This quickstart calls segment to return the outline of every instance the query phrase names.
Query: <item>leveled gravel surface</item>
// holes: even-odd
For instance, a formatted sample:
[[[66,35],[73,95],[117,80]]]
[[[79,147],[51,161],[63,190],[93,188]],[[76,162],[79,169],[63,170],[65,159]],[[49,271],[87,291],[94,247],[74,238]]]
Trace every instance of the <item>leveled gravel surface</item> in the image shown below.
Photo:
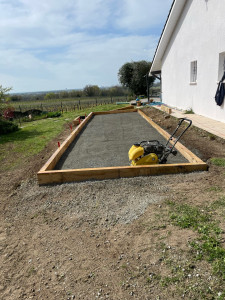
[[[64,154],[54,169],[72,169],[87,168],[104,167],[125,166],[129,165],[128,152],[131,146],[135,143],[145,140],[157,140],[164,144],[166,143],[166,140],[143,118],[138,114],[134,112],[135,113],[126,113],[102,115],[98,115],[93,117],[86,127],[70,146]],[[187,161],[179,152],[177,156],[170,155],[167,163],[182,163]]]

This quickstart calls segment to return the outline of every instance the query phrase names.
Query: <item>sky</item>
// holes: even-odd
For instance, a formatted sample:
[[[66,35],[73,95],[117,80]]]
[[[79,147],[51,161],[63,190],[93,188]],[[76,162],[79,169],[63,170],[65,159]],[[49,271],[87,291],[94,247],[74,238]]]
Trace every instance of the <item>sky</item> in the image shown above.
[[[152,61],[160,36],[168,15],[173,0],[0,0],[0,9],[1,13],[0,24],[0,84],[4,87],[13,87],[13,93],[73,89],[82,89],[87,85],[97,85],[101,87],[107,87],[119,84],[117,75],[120,68],[124,63],[143,60]]]

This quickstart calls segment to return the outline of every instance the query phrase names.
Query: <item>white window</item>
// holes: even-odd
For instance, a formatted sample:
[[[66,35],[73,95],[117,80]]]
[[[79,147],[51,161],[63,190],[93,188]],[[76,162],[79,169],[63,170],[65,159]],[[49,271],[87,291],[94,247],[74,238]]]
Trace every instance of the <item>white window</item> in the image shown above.
[[[191,64],[190,80],[190,83],[196,83],[197,81],[197,61],[192,61]]]
[[[225,52],[223,52],[219,54],[219,61],[218,76],[218,81],[220,81],[225,71]]]

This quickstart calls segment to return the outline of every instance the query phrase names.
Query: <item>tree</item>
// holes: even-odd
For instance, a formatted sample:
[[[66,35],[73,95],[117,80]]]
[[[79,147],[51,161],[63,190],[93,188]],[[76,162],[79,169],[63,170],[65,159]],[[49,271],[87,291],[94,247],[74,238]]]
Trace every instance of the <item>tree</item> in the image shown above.
[[[11,95],[11,96],[6,98],[7,101],[13,101],[11,102],[21,101],[22,99],[23,98],[19,95]]]
[[[133,75],[134,71],[134,62],[130,63],[125,63],[120,69],[118,73],[119,80],[122,85],[126,87],[131,88]]]
[[[141,61],[126,63],[119,69],[118,76],[119,82],[124,86],[129,88],[134,94],[139,95],[143,95],[141,94],[147,95],[147,87],[148,85],[148,89],[152,85],[155,79],[152,77],[148,77],[148,74],[151,66],[151,62],[148,62],[144,60]]]
[[[69,97],[71,98],[82,97],[82,90],[73,90],[69,92]]]
[[[5,101],[6,97],[6,93],[7,93],[11,90],[13,89],[10,87],[9,87],[4,88],[1,84],[0,86],[0,102],[1,102]]]
[[[9,100],[8,98],[10,97],[7,97],[7,93],[11,90],[12,90],[11,86],[10,88],[8,87],[4,88],[1,84],[0,86],[0,116],[4,115],[4,112],[8,105],[7,102]]]
[[[56,94],[53,92],[49,92],[51,93],[47,93],[44,97],[44,100],[55,99],[57,98]]]
[[[111,97],[122,96],[127,95],[127,89],[123,88],[125,87],[119,86],[111,86],[113,87],[109,88],[109,94]]]
[[[68,91],[61,91],[59,94],[59,98],[61,99],[62,98],[69,98],[69,94]]]
[[[84,95],[88,97],[90,97],[99,96],[101,91],[99,87],[96,85],[87,85],[83,90]]]
[[[128,94],[128,88],[122,86],[116,85],[117,86],[106,87],[102,87],[101,89],[101,93],[100,95],[104,97],[110,97],[127,96]]]

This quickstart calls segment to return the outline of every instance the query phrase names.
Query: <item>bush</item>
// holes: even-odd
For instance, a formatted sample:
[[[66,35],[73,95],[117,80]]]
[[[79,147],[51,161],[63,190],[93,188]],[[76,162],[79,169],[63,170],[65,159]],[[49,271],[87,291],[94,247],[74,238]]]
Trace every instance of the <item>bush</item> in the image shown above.
[[[61,115],[61,113],[59,112],[49,112],[48,114],[47,112],[47,117],[50,118],[60,117]]]
[[[184,114],[194,114],[194,112],[192,108],[188,108],[185,112]]]
[[[12,120],[14,116],[14,108],[12,107],[7,107],[4,111],[4,118],[7,120],[12,121]]]
[[[39,115],[32,115],[32,116],[30,119],[29,116],[26,116],[22,118],[22,122],[30,122],[43,119],[50,118],[54,118],[59,117],[61,116],[61,112],[43,112]]]
[[[0,119],[0,134],[5,134],[13,132],[18,130],[19,128],[17,127],[19,126],[10,121],[5,120],[1,118]]]

